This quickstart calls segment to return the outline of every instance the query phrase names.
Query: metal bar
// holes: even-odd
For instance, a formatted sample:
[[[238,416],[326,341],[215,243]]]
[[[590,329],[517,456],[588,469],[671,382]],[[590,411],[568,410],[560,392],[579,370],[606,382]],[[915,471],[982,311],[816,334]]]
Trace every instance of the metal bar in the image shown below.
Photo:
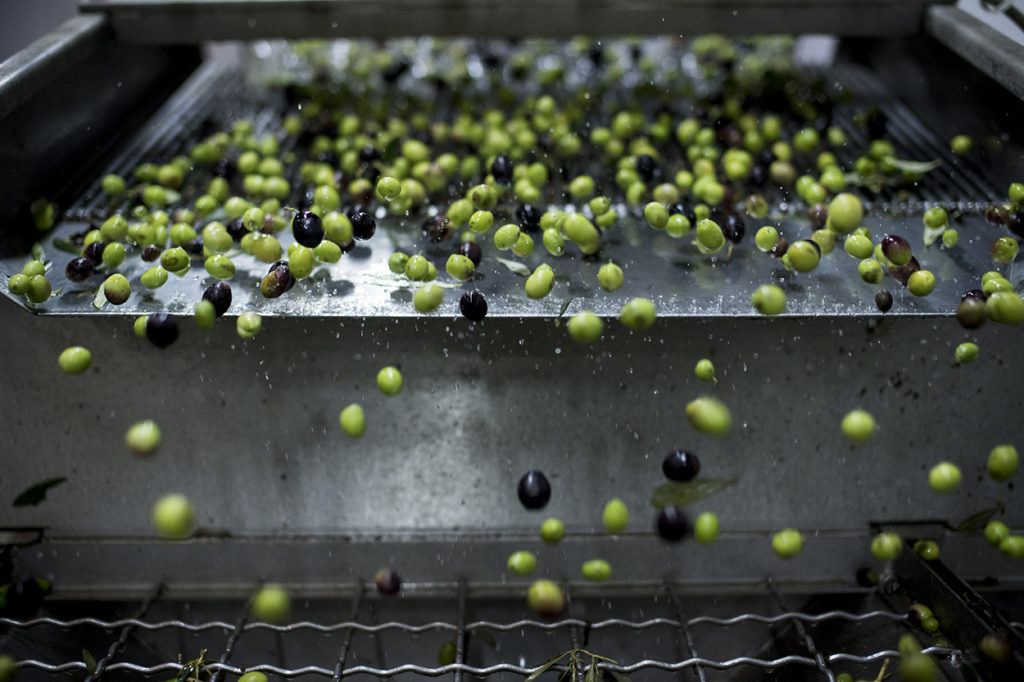
[[[937,40],[1004,87],[1020,99],[1024,100],[1024,46],[992,28],[964,11],[952,6],[937,6],[926,9],[924,29]]]
[[[108,21],[106,15],[77,15],[5,61],[0,62],[0,120],[17,108],[55,79],[93,52],[98,45],[110,37]]]
[[[694,639],[688,625],[679,600],[670,579],[666,577],[665,584],[665,589],[670,599],[679,624],[679,629],[683,635],[687,650],[686,652],[687,656],[694,658],[700,657],[696,649]],[[706,675],[702,666],[698,664],[694,666],[694,673],[701,682],[706,682]]]
[[[461,666],[465,663],[466,641],[467,631],[465,627],[466,605],[466,588],[465,579],[459,578],[457,593],[458,605],[458,614],[456,636],[456,656],[455,663]],[[464,672],[460,669],[455,671],[454,676],[454,682],[462,682]]]
[[[120,649],[126,644],[128,637],[134,628],[134,625],[128,624],[123,627],[118,638],[109,648],[105,656],[98,661],[93,672],[86,677],[85,682],[94,682],[99,679],[106,670],[110,662],[117,654]],[[144,602],[136,614],[135,618],[140,619],[147,613],[152,604],[159,596],[163,590],[163,584],[157,584],[151,594]]]
[[[333,678],[334,682],[338,682],[342,677],[346,660],[351,648],[351,643],[355,630],[352,628],[347,628],[343,642],[338,655],[338,661],[335,667]],[[362,583],[360,583],[353,598],[349,619],[352,623],[356,621],[363,593]]]
[[[807,650],[813,657],[818,668],[825,676],[829,682],[835,682],[835,675],[829,668],[825,658],[818,650],[813,639],[799,620],[793,620],[792,622],[797,633],[803,642]],[[775,588],[770,577],[766,583],[768,590],[776,602],[779,608],[785,613],[789,613],[789,610],[786,606]]]
[[[249,615],[252,599],[250,598],[246,603],[234,625],[226,643],[225,649],[218,662],[221,666],[225,666],[233,653],[234,648],[238,640],[246,627],[244,627]],[[219,682],[222,676],[219,668],[211,678],[211,682]]]
[[[627,3],[605,0],[375,0],[263,0],[257,3],[239,0],[158,2],[142,0],[93,0],[83,3],[83,12],[104,12],[109,16],[119,40],[134,42],[199,42],[209,40],[250,40],[266,38],[354,37],[379,38],[413,35],[500,37],[569,37],[575,35],[667,34],[684,32],[767,33],[829,33],[839,35],[905,35],[919,32],[927,0],[734,0],[643,0]]]

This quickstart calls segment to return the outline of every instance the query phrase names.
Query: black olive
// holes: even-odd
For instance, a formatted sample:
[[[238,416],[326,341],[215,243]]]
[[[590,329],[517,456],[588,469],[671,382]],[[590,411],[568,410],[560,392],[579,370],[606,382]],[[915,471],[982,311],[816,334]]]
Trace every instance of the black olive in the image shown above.
[[[230,285],[225,282],[216,282],[206,289],[203,294],[202,298],[212,303],[214,307],[216,318],[221,316],[229,309],[232,299],[232,291]]]
[[[675,450],[667,455],[664,459],[662,465],[662,469],[664,474],[669,480],[683,482],[691,480],[697,476],[700,470],[700,463],[698,457],[693,453],[683,450]]]
[[[150,342],[160,348],[165,348],[175,342],[178,337],[178,328],[177,323],[174,318],[165,313],[155,313],[148,317],[146,325],[146,335]]]
[[[532,510],[539,510],[546,506],[550,499],[551,489],[549,482],[543,473],[532,469],[524,475],[519,482],[517,490],[519,499],[525,508]]]
[[[474,290],[463,293],[460,299],[460,310],[463,316],[474,322],[482,320],[487,315],[487,303],[485,297],[478,291]]]
[[[318,215],[310,211],[300,211],[293,216],[292,225],[292,232],[296,241],[303,246],[311,248],[315,247],[320,244],[324,237],[324,231],[321,219]]]

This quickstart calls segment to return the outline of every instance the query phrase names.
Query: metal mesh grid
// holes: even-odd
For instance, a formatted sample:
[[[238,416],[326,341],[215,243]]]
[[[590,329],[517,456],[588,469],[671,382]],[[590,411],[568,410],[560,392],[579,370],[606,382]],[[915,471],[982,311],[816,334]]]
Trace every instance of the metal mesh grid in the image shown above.
[[[54,637],[108,642],[92,669],[82,660],[62,660],[41,648],[17,662],[23,673],[88,673],[87,681],[123,674],[175,675],[182,663],[205,650],[212,681],[252,670],[288,678],[414,678],[452,675],[454,679],[517,679],[535,672],[549,655],[580,648],[615,660],[599,663],[598,668],[623,675],[643,674],[641,679],[661,679],[658,674],[690,672],[697,680],[707,680],[711,671],[780,671],[828,680],[855,666],[878,666],[900,655],[892,646],[909,625],[907,615],[897,612],[889,599],[874,591],[846,597],[846,602],[863,608],[815,610],[812,598],[800,610],[787,607],[799,594],[781,595],[769,580],[761,593],[744,594],[738,602],[724,597],[696,598],[670,582],[643,600],[596,598],[586,591],[578,596],[566,586],[570,604],[566,617],[551,622],[528,618],[488,618],[488,614],[524,612],[519,590],[483,588],[459,582],[432,598],[416,597],[417,585],[405,587],[411,599],[380,599],[367,586],[347,586],[348,595],[305,604],[304,611],[317,613],[317,620],[299,620],[279,625],[250,621],[248,603],[216,604],[220,613],[236,612],[237,620],[162,618],[182,605],[164,596],[162,585],[135,607],[131,617],[106,619],[94,617],[63,618],[48,616],[22,621],[0,618],[8,633],[2,639],[43,643]],[[954,666],[963,653],[936,640],[923,650]],[[436,647],[447,640],[456,643],[454,663],[436,664]],[[836,628],[847,633],[843,642],[821,635]],[[326,614],[348,613],[345,621],[327,623]],[[739,603],[752,607],[749,612],[728,612]],[[890,646],[872,647],[881,633]],[[417,623],[412,621],[441,614],[446,618]],[[181,660],[165,654],[178,646]],[[560,673],[567,669],[561,661],[550,669]],[[382,619],[404,614],[403,620]],[[611,610],[611,617],[595,617]]]

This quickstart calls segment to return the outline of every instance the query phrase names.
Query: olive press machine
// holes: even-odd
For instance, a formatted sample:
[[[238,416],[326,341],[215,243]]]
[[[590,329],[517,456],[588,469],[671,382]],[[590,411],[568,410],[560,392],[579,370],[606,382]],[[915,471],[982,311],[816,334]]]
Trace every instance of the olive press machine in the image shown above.
[[[0,650],[19,661],[19,680],[169,679],[204,650],[213,678],[231,680],[246,669],[290,679],[522,679],[553,655],[579,648],[610,658],[601,668],[640,680],[834,679],[842,671],[873,680],[887,660],[895,670],[899,635],[913,631],[948,679],[1020,679],[1024,611],[1023,566],[988,546],[969,518],[992,508],[1017,533],[1024,527],[1018,492],[986,479],[985,455],[996,442],[1023,443],[1019,328],[990,324],[968,333],[951,316],[958,297],[992,267],[987,248],[997,232],[982,215],[1023,175],[1024,47],[948,3],[886,0],[553,0],[329,0],[195,1],[93,0],[75,17],[0,66],[0,273],[18,273],[34,240],[27,207],[38,196],[54,200],[65,218],[42,242],[54,259],[54,299],[36,307],[9,295],[2,303],[0,525],[3,570],[52,580],[53,592],[29,620],[0,618]],[[210,111],[250,117],[262,133],[277,102],[247,78],[282,39],[426,36],[500,38],[634,35],[690,37],[707,32],[827,34],[840,38],[813,67],[889,119],[888,137],[904,154],[943,163],[912,189],[873,196],[865,224],[875,234],[904,233],[918,251],[923,210],[939,204],[958,216],[959,248],[925,252],[939,283],[931,297],[916,299],[890,280],[898,304],[883,316],[840,252],[807,277],[793,278],[747,244],[723,267],[682,249],[671,253],[611,240],[606,249],[628,274],[616,297],[596,290],[596,262],[567,260],[572,285],[538,304],[523,297],[518,276],[492,263],[478,283],[492,310],[483,324],[471,324],[450,307],[427,317],[413,312],[407,292],[375,282],[394,248],[425,248],[415,235],[383,225],[375,238],[279,300],[255,295],[256,272],[239,271],[230,317],[248,309],[264,315],[264,329],[254,341],[240,341],[231,320],[201,334],[184,318],[182,338],[165,352],[133,337],[134,317],[161,310],[188,315],[201,277],[95,311],[88,291],[62,278],[68,256],[48,246],[83,229],[88,212],[103,209],[97,178],[187,150]],[[701,454],[705,476],[736,477],[736,484],[691,508],[717,512],[724,532],[713,546],[657,542],[649,500],[665,453],[680,446]],[[524,606],[528,580],[508,575],[504,560],[518,548],[537,552],[541,574],[562,583],[570,601],[563,619],[541,621]],[[161,541],[148,526],[152,502],[170,490],[187,493],[197,504],[199,533],[188,542]],[[685,424],[685,403],[709,391],[729,404],[736,423],[724,440],[701,435]],[[941,559],[925,563],[908,550],[888,566],[870,557],[869,540],[880,528],[941,543]],[[293,594],[292,621],[279,625],[250,622],[247,601],[262,583],[283,583]],[[601,343],[579,348],[555,321],[586,307],[609,319]],[[556,494],[540,517],[519,505],[514,484],[530,468],[547,472]],[[157,455],[133,462],[121,439],[129,424],[152,416],[165,433]],[[855,405],[871,409],[880,427],[872,444],[855,448],[838,437],[838,422]],[[649,332],[628,332],[612,318],[632,295],[654,298],[660,318]],[[750,290],[775,277],[789,293],[787,313],[771,320],[749,308]],[[942,458],[960,463],[966,481],[943,497],[927,491],[926,470]],[[367,408],[369,431],[355,443],[338,431],[337,410],[355,399]],[[72,343],[92,349],[94,369],[80,378],[63,376],[54,359]],[[628,531],[612,538],[601,529],[600,510],[615,495],[633,512]],[[785,526],[806,535],[803,554],[786,562],[770,552],[770,534]],[[1012,642],[1011,662],[998,666],[978,657],[977,642],[995,630]],[[372,383],[379,366],[400,365],[407,383],[399,398],[383,398]],[[911,626],[905,608],[914,601],[929,603],[942,627],[934,637]],[[373,590],[373,573],[387,565],[406,579],[401,597],[385,599]],[[608,558],[615,573],[607,584],[584,583],[577,567],[592,556]],[[20,491],[51,477],[67,477],[36,506],[11,507]],[[536,528],[546,514],[561,517],[569,532],[558,546],[542,546]],[[953,362],[953,347],[971,338],[983,354],[970,368]],[[712,358],[719,384],[710,388],[692,376],[695,361]],[[868,141],[845,113],[835,123],[848,132],[853,159]],[[964,132],[978,141],[973,155],[954,157],[947,141]],[[881,575],[877,587],[858,586],[855,571],[873,565]],[[455,641],[455,663],[438,665],[437,649]],[[1019,291],[1022,275],[1019,260],[1001,269]]]

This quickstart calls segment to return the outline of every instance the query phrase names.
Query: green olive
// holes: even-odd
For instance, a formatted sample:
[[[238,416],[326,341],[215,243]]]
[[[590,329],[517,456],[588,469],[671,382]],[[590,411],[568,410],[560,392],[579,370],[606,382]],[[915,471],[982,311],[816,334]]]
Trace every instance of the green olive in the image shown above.
[[[525,289],[528,297],[532,299],[539,299],[544,297],[550,293],[554,285],[554,273],[550,265],[545,263],[538,266],[528,278],[525,283]]]
[[[351,222],[348,217],[343,214],[336,211],[330,211],[322,217],[322,224],[326,238],[341,246],[345,246],[349,244],[353,241],[353,228]]]
[[[250,339],[256,336],[260,332],[262,325],[262,319],[260,315],[251,312],[247,312],[240,315],[236,320],[236,331],[239,336],[244,339]]]
[[[979,357],[979,347],[975,344],[970,342],[966,342],[958,345],[955,350],[955,357],[958,363],[968,363],[973,362]]]
[[[772,250],[778,242],[778,230],[770,225],[765,225],[759,228],[754,238],[754,244],[762,251],[767,252]]]
[[[871,414],[865,410],[861,409],[856,409],[847,413],[843,418],[841,424],[842,434],[851,442],[857,444],[864,443],[872,437],[876,429],[876,424],[875,420]]]
[[[493,224],[493,214],[489,211],[480,210],[473,213],[469,219],[469,229],[476,233],[485,233],[489,231]]]
[[[63,371],[69,374],[79,374],[86,371],[91,365],[92,356],[89,350],[81,346],[71,346],[62,351],[58,359],[59,365]]]
[[[185,249],[179,246],[175,246],[162,252],[160,256],[160,263],[167,271],[176,273],[188,267],[191,259]]]
[[[515,552],[508,557],[507,566],[510,572],[523,576],[528,575],[534,572],[537,563],[535,555],[528,551],[521,550]]]
[[[403,252],[397,251],[392,253],[388,260],[388,267],[391,272],[395,274],[404,274],[409,260],[409,256]]]
[[[560,542],[564,536],[565,532],[565,526],[561,520],[552,517],[544,520],[541,525],[539,533],[542,541],[547,544],[556,544]]]
[[[694,372],[696,377],[704,381],[709,381],[717,383],[717,379],[715,377],[715,369],[713,363],[708,359],[705,358],[698,361],[695,366]]]
[[[696,228],[697,241],[702,246],[709,251],[716,251],[722,248],[725,243],[725,237],[720,226],[712,220],[706,218],[698,221]]]
[[[841,234],[848,234],[858,227],[863,219],[863,206],[859,198],[849,193],[840,193],[833,198],[828,207],[828,222],[831,228]]]
[[[592,559],[583,563],[581,570],[582,575],[586,580],[598,582],[610,579],[612,575],[612,570],[610,565],[606,560],[600,559]]]
[[[797,555],[802,549],[803,543],[803,536],[797,529],[787,528],[776,533],[772,538],[772,548],[779,557],[784,558],[790,558]]]
[[[938,559],[940,555],[940,550],[939,546],[935,541],[927,540],[919,540],[914,543],[913,549],[916,555],[927,561],[933,561]]]
[[[456,643],[452,641],[446,641],[441,646],[438,653],[438,664],[441,666],[449,665],[456,662],[456,656],[457,652]]]
[[[992,244],[990,250],[991,256],[994,261],[1003,264],[1012,262],[1016,257],[1019,250],[1019,245],[1017,241],[1011,237],[1007,236],[1003,236],[996,239]]]
[[[858,263],[858,275],[866,282],[872,284],[877,284],[882,281],[884,274],[881,264],[876,260],[872,258],[866,258]]]
[[[389,176],[381,176],[378,180],[376,185],[375,192],[379,198],[385,201],[390,201],[399,197],[402,191],[402,186],[400,181],[396,178]]]
[[[253,598],[251,605],[251,612],[253,619],[259,622],[276,623],[281,623],[287,620],[291,609],[291,602],[289,594],[279,585],[269,584],[262,587]]]
[[[414,295],[413,300],[414,307],[418,312],[425,313],[433,311],[442,303],[444,290],[439,285],[427,284],[418,288]]]
[[[451,277],[458,281],[465,281],[471,278],[475,270],[475,266],[472,260],[465,255],[457,254],[451,254],[446,263],[446,270]]]
[[[124,245],[119,242],[114,242],[106,245],[102,253],[102,262],[109,268],[115,268],[123,263],[126,253]]]
[[[429,264],[425,257],[420,254],[415,254],[407,259],[404,271],[404,273],[410,280],[417,281],[427,281],[428,272],[429,268]]]
[[[533,252],[535,247],[533,238],[524,232],[520,232],[519,236],[512,248],[513,253],[518,256],[524,258],[529,257]]]
[[[644,206],[644,215],[645,219],[650,226],[655,229],[665,229],[669,218],[669,213],[663,204],[653,201]]]
[[[670,215],[665,228],[666,234],[673,238],[680,238],[686,235],[691,230],[691,224],[689,220],[685,215],[679,213]],[[599,218],[599,225],[601,223]]]
[[[871,551],[873,556],[880,561],[890,561],[896,558],[902,552],[903,546],[903,542],[898,534],[891,532],[883,532],[874,537],[871,543]]]
[[[987,523],[984,530],[985,539],[992,545],[998,547],[1002,541],[1010,535],[1009,527],[1004,522],[996,520],[992,520]]]
[[[844,250],[851,256],[857,259],[862,260],[870,257],[874,251],[874,246],[869,238],[859,234],[850,234],[846,239],[844,243]]]
[[[547,618],[554,618],[560,616],[565,610],[565,597],[563,592],[557,584],[547,579],[540,579],[531,584],[527,592],[527,604],[530,609]]]
[[[114,174],[108,174],[103,177],[101,181],[101,185],[103,192],[112,197],[119,196],[125,192],[126,188],[125,180],[121,176]]]
[[[544,230],[542,237],[542,241],[548,253],[554,256],[562,256],[565,252],[564,239],[557,229],[553,228],[549,228]]]
[[[1019,465],[1019,457],[1016,449],[1013,445],[1005,444],[996,446],[990,451],[987,463],[987,469],[992,479],[998,482],[1005,482],[1013,476]]]
[[[954,248],[959,243],[959,235],[957,230],[952,228],[946,228],[941,235],[943,246],[948,249]]]
[[[810,240],[798,240],[791,244],[786,252],[785,257],[792,266],[797,272],[805,273],[814,270],[818,265],[820,261],[820,247],[814,242]]]
[[[301,279],[309,276],[312,272],[315,265],[315,261],[313,250],[308,247],[293,243],[289,248],[288,264],[290,272],[294,278]]]
[[[1024,302],[1015,291],[995,291],[989,295],[986,301],[986,307],[989,317],[995,322],[1007,324],[1019,324],[1024,321]]]
[[[133,331],[136,337],[145,339],[147,336],[147,330],[148,315],[143,315],[138,317],[134,320],[133,327]]]
[[[697,540],[702,544],[711,544],[716,540],[719,534],[719,521],[716,515],[710,512],[701,512],[694,521],[694,533]]]
[[[951,462],[941,462],[933,466],[928,477],[930,487],[935,491],[942,493],[949,492],[958,487],[962,480],[962,474],[959,468]]]
[[[331,240],[323,239],[317,246],[313,248],[314,257],[318,260],[325,263],[335,263],[339,261],[342,255],[342,251],[340,246]]]
[[[403,389],[403,378],[401,373],[396,367],[390,366],[386,366],[379,371],[377,375],[377,384],[379,389],[384,395],[391,396],[397,395]]]
[[[999,550],[1004,554],[1011,558],[1018,559],[1024,558],[1024,536],[1018,535],[1009,535],[1000,542],[999,546]]]
[[[629,520],[629,514],[628,509],[623,501],[618,498],[612,498],[605,506],[602,517],[602,521],[607,531],[614,534],[621,533],[628,526]]]
[[[20,273],[10,276],[8,287],[10,292],[14,295],[18,296],[26,294],[28,290],[30,277]]]
[[[606,291],[613,292],[621,288],[624,281],[624,276],[622,268],[610,261],[602,265],[598,272],[598,280],[601,287]]]
[[[935,284],[935,277],[930,271],[922,269],[911,273],[907,281],[907,287],[914,296],[925,296],[929,294],[934,290]]]
[[[506,224],[496,230],[493,239],[495,247],[502,251],[511,249],[514,246],[520,235],[520,229],[518,225],[512,224]]]
[[[120,274],[112,274],[104,282],[104,295],[109,302],[115,305],[120,305],[127,301],[131,294],[130,284],[126,277]]]
[[[103,241],[110,242],[122,241],[127,237],[129,226],[127,219],[123,215],[115,214],[105,220],[100,226],[99,231]]]
[[[344,408],[339,415],[339,422],[342,429],[348,436],[355,438],[361,437],[365,432],[365,421],[364,410],[359,404],[353,403]]]
[[[973,139],[969,136],[964,134],[960,134],[953,137],[950,142],[950,148],[953,153],[959,156],[967,155],[971,150],[973,146]]]
[[[202,329],[207,331],[212,330],[215,324],[216,316],[216,309],[212,302],[204,299],[196,304],[194,308],[194,319],[197,325]]]
[[[206,259],[205,264],[205,268],[210,275],[220,280],[224,280],[231,279],[235,273],[235,265],[227,256],[220,254],[216,254]]]
[[[782,289],[775,285],[768,284],[761,285],[752,293],[751,302],[755,309],[762,314],[767,315],[777,315],[784,311],[786,302],[786,296]]]
[[[161,432],[155,421],[151,420],[144,420],[133,425],[125,432],[125,443],[135,454],[142,455],[147,455],[152,453],[159,447],[161,440]]]
[[[710,435],[719,436],[725,435],[731,427],[731,413],[728,407],[721,401],[716,398],[703,396],[690,401],[687,405],[685,410],[686,416],[691,425],[699,431]]]
[[[656,316],[656,309],[654,303],[648,299],[644,298],[634,298],[627,302],[622,308],[620,312],[620,320],[622,324],[628,328],[639,331],[650,327],[654,323]]]
[[[175,493],[163,496],[155,503],[152,510],[151,521],[154,528],[162,538],[175,540],[182,540],[191,536],[194,530],[196,513],[192,502],[182,494]]]
[[[566,326],[571,336],[577,341],[583,343],[590,343],[599,339],[603,331],[603,322],[601,318],[589,311],[581,311],[569,319]]]
[[[580,213],[574,213],[566,216],[563,223],[562,229],[566,237],[576,244],[586,256],[594,253],[600,248],[600,233],[590,220]]]

